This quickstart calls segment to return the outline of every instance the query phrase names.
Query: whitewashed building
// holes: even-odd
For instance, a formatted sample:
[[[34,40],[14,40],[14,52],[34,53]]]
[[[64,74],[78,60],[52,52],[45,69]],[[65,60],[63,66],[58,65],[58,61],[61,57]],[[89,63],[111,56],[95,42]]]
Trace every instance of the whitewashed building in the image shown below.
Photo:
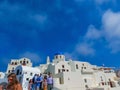
[[[101,67],[94,65],[89,64],[91,63],[85,62],[74,60],[66,60],[64,55],[59,53],[58,53],[56,54],[55,54],[54,58],[51,63],[42,65],[42,67],[46,68],[45,70],[44,68],[44,73],[48,73],[51,72],[54,78],[54,90],[118,90],[120,89],[120,85],[118,79],[118,78],[115,73],[113,69],[108,67]],[[39,66],[40,70],[42,70],[41,66]]]
[[[22,58],[20,59],[11,59],[11,61],[12,62],[8,63],[8,65],[7,69],[6,74],[10,74],[10,73],[14,72],[15,68],[20,65],[27,66],[33,67],[32,66],[32,64],[30,59],[26,58]]]
[[[34,74],[39,74],[41,73],[46,74],[50,72],[52,73],[54,81],[54,86],[53,90],[120,90],[120,79],[116,74],[112,68],[103,66],[99,66],[93,65],[88,62],[86,62],[75,60],[69,59],[71,60],[66,60],[65,56],[63,54],[59,53],[56,53],[52,61],[50,63],[50,59],[48,56],[45,64],[40,64],[40,66],[33,67],[29,67],[29,65],[32,65],[32,63],[27,66],[20,65],[16,67],[14,71],[16,74],[18,79],[22,85],[23,86],[23,90],[27,90],[28,85],[28,81],[32,78]],[[10,69],[7,70],[8,73],[8,70],[12,70]],[[24,62],[24,59],[23,60]],[[11,62],[12,64],[12,61]]]

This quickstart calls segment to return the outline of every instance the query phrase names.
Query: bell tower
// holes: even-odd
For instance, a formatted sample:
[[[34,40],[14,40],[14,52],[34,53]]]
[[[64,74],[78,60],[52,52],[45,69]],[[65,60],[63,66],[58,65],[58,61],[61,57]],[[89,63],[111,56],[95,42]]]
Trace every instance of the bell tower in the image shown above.
[[[57,63],[61,61],[65,61],[65,57],[62,53],[58,52],[59,53],[55,53],[54,56],[54,62]]]

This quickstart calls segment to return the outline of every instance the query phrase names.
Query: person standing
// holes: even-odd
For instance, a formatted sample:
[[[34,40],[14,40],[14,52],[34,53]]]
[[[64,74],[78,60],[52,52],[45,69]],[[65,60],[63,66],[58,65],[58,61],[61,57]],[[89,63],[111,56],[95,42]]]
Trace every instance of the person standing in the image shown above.
[[[40,81],[39,74],[37,74],[36,84],[37,90],[39,90],[40,85]]]
[[[3,86],[1,84],[0,86],[0,90],[2,90]]]
[[[37,75],[36,73],[32,79],[33,85],[33,90],[37,90]]]
[[[42,84],[43,90],[47,90],[47,76],[45,74]]]
[[[39,76],[40,80],[40,85],[39,90],[42,90],[42,84],[43,80],[43,76],[40,72],[40,78]]]
[[[34,89],[33,85],[33,82],[31,78],[28,85],[28,90],[34,90],[33,87]]]
[[[52,90],[53,88],[53,78],[51,73],[48,74],[47,83],[47,88],[48,90]]]
[[[42,90],[42,84],[43,78],[41,73],[40,76],[38,74],[37,81],[37,90]]]
[[[21,85],[18,81],[15,73],[10,73],[12,74],[9,74],[7,78],[8,78],[8,84],[6,88],[6,90],[23,90]]]

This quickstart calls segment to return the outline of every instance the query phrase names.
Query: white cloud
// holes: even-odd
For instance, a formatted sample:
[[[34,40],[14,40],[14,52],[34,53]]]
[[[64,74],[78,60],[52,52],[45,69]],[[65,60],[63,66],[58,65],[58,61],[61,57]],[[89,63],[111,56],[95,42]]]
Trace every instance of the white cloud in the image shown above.
[[[115,13],[110,10],[109,10],[106,12],[105,13],[103,16],[102,20],[104,29],[108,39],[117,38],[119,38],[120,40],[120,13],[118,12],[119,13]]]
[[[85,43],[81,43],[76,45],[76,49],[75,49],[77,53],[81,54],[82,55],[89,56],[87,55],[92,55],[92,57],[95,53],[95,50],[93,49],[91,44]]]
[[[94,40],[98,39],[102,37],[102,32],[101,31],[96,29],[93,25],[90,25],[88,28],[88,30],[84,38],[87,39]]]
[[[30,52],[26,52],[22,54],[21,53],[20,57],[24,57],[28,58],[32,60],[32,62],[37,63],[39,63],[41,59],[38,54]]]
[[[70,55],[72,56],[77,52],[79,54],[87,56],[91,55],[91,56],[95,55],[96,50],[95,50],[94,46],[100,39],[104,39],[107,45],[106,44],[105,47],[107,46],[107,49],[108,47],[111,51],[111,53],[115,53],[120,52],[120,47],[119,49],[120,43],[120,12],[115,12],[117,13],[110,11],[112,10],[108,10],[103,14],[102,18],[102,22],[101,29],[97,29],[94,25],[91,25],[89,26],[87,31],[85,35],[83,36],[82,41],[78,41],[78,42],[75,47],[75,51]]]
[[[84,37],[84,39],[86,39],[90,41],[91,43],[93,41],[93,42],[93,44],[97,41],[94,41],[93,40],[98,40],[102,38],[104,38],[108,44],[107,45],[108,48],[111,49],[111,52],[114,53],[120,52],[120,47],[119,49],[120,43],[120,12],[115,12],[117,13],[110,11],[112,10],[108,10],[103,14],[102,19],[102,23],[101,28],[100,30],[96,29],[93,25],[90,25],[88,28],[88,30]],[[88,41],[87,44],[89,44]],[[82,48],[86,48],[84,47],[82,47]],[[86,49],[82,49],[85,50],[86,50]],[[92,54],[92,49],[91,52]],[[86,47],[87,48],[87,45]]]
[[[71,53],[66,53],[66,55],[68,58],[72,58],[70,57],[75,58],[73,57],[77,58],[75,56],[83,55],[84,56],[94,56],[96,51],[94,47],[95,42],[93,41],[100,39],[102,36],[102,32],[101,31],[96,29],[93,25],[89,25],[88,29],[86,33],[82,38],[82,40],[80,35],[80,39],[76,44],[74,48],[74,51]]]
[[[102,19],[102,23],[103,25],[102,24],[104,34],[104,38],[107,40],[108,44],[108,46],[111,50],[111,52],[115,52],[113,53],[118,52],[120,51],[119,47],[120,45],[120,12],[114,13],[116,12],[111,12],[113,11],[109,10],[105,12]]]
[[[95,50],[94,46],[100,39],[100,43],[103,38],[104,40],[102,41],[105,41],[106,45],[103,45],[106,47],[107,45],[107,49],[108,47],[111,51],[111,53],[115,53],[120,52],[120,47],[119,49],[120,43],[120,12],[113,12],[110,10],[108,10],[103,14],[102,19],[101,29],[97,29],[94,25],[89,25],[88,29],[86,33],[83,37],[82,40],[78,41],[78,42],[75,47],[75,51],[71,54],[69,56],[71,55],[72,56],[76,53],[87,56],[91,55],[91,56],[95,55],[96,50]]]
[[[88,29],[82,40],[82,42],[80,41],[78,41],[77,45],[76,43],[74,54],[73,52],[71,56],[76,53],[80,55],[89,56],[94,56],[95,55],[95,51],[97,51],[93,48],[94,46],[95,41],[94,43],[93,40],[97,40],[101,38],[102,36],[102,32],[101,31],[96,29],[93,25],[90,25],[88,28]]]
[[[81,42],[80,44],[80,42],[76,44],[73,51],[70,53],[67,52],[63,54],[65,55],[67,59],[78,59],[79,56],[86,56],[93,57],[94,56],[96,51],[95,50],[93,47],[92,43],[85,42]]]
[[[95,40],[99,40],[102,36],[103,38],[102,31],[100,30],[98,30],[92,25],[91,24],[88,28],[88,29],[82,40],[82,42],[80,41],[79,40],[77,44],[76,44],[74,53],[76,53],[86,56],[94,56],[96,51],[94,47],[95,41]]]

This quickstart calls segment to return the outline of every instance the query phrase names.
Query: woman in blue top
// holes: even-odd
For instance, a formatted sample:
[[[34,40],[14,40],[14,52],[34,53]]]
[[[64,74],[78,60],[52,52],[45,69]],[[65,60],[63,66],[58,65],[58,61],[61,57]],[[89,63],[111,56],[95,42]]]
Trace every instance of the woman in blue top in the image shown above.
[[[41,89],[43,79],[41,74],[40,76],[38,75],[37,79],[36,82],[37,80],[36,86],[37,84],[37,90],[41,90],[42,88]]]

